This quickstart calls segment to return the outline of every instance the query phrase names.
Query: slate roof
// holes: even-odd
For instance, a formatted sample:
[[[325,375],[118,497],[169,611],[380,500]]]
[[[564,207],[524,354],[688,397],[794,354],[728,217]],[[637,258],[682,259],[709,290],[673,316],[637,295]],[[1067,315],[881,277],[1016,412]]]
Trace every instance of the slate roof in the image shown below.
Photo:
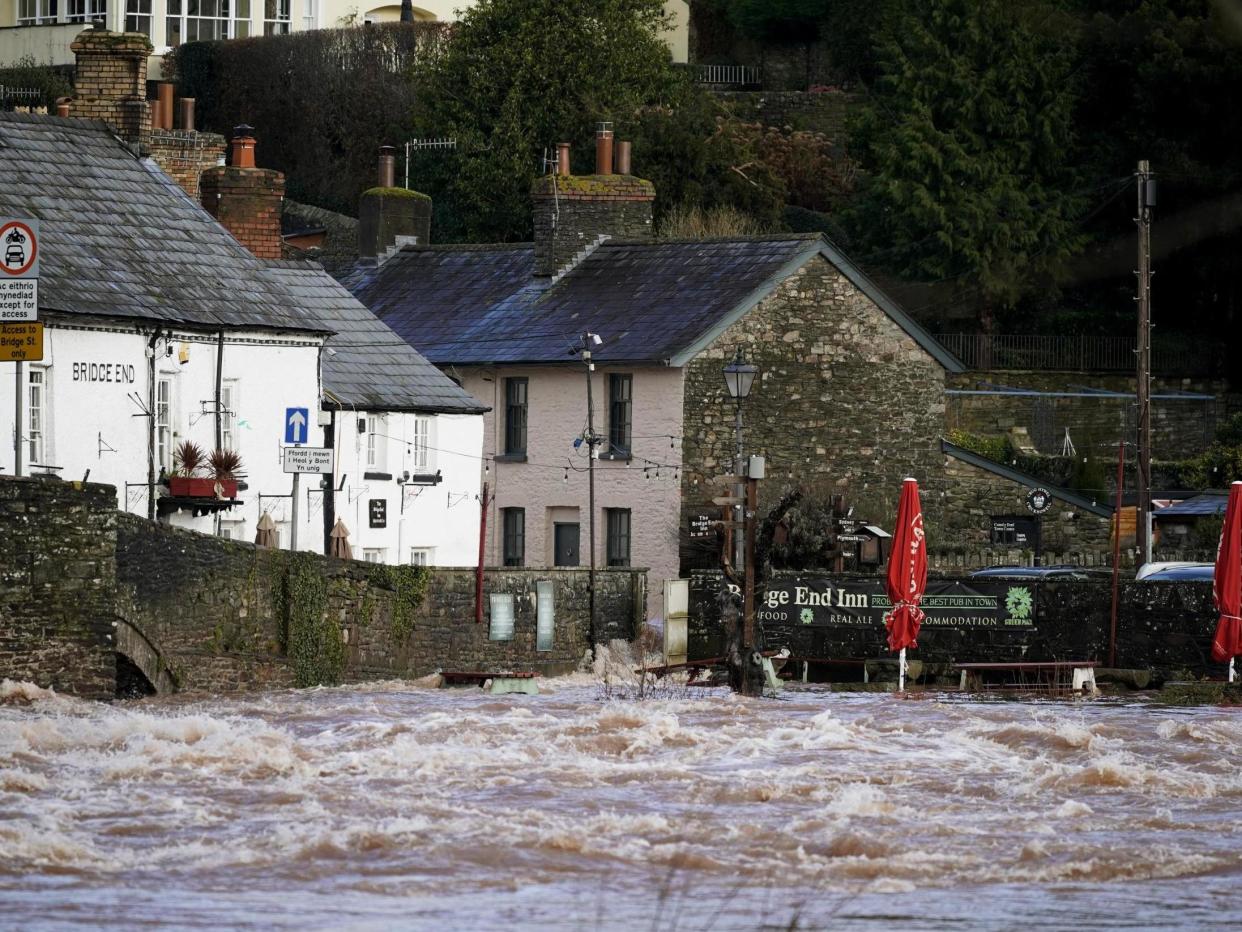
[[[358,265],[341,280],[359,299],[437,364],[554,363],[569,362],[569,349],[584,330],[600,333],[604,344],[593,353],[597,362],[683,365],[814,256],[823,255],[951,372],[964,367],[830,244],[817,236],[786,235],[711,241],[647,243],[607,241],[556,281],[533,277],[533,245],[405,247],[381,265]]]
[[[0,216],[37,218],[41,221],[40,306],[65,313],[100,315],[212,327],[224,326],[287,330],[312,330],[296,314],[290,296],[267,273],[266,268],[150,160],[139,160],[102,122],[0,112]]]
[[[489,410],[436,368],[316,264],[308,261],[269,262],[268,275],[296,300],[300,320],[305,326],[334,332],[325,345],[335,352],[324,352],[322,359],[322,379],[331,406],[373,410],[477,414]]]
[[[39,296],[41,308],[71,315],[96,315],[211,328],[249,328],[327,334],[335,355],[323,354],[323,385],[343,405],[376,410],[479,413],[487,409],[428,362],[318,266],[307,262],[271,263],[255,258],[152,161],[139,159],[101,122],[0,112],[0,216],[40,219],[41,239]]]
[[[1206,493],[1189,498],[1164,508],[1157,509],[1152,512],[1153,518],[1162,519],[1167,517],[1212,516],[1222,515],[1225,511],[1228,498],[1228,493]]]
[[[1111,507],[1101,504],[1075,492],[1048,484],[1029,474],[994,461],[942,439],[941,444],[942,452],[952,457],[998,476],[1026,487],[1046,489],[1053,497],[1084,511],[1102,517],[1110,517],[1113,512]]]

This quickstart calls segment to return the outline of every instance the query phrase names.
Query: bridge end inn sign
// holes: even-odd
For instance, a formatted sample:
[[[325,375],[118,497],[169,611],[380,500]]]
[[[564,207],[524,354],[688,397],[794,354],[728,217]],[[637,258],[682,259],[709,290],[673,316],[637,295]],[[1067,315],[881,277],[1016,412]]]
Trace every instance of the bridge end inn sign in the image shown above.
[[[757,613],[758,620],[767,628],[775,626],[806,627],[874,627],[883,631],[884,615],[893,608],[880,578],[799,577],[772,580]],[[1035,623],[1035,604],[1033,588],[1028,584],[998,581],[929,580],[921,605],[925,613],[923,629],[1032,628]]]

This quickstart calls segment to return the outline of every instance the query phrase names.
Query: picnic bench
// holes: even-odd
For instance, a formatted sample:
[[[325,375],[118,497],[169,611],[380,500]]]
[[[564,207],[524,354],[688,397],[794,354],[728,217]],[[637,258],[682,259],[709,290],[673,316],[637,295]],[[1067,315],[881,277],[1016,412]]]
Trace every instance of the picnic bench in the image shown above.
[[[954,666],[961,671],[959,689],[965,692],[970,684],[982,689],[984,673],[1008,673],[1017,678],[1017,683],[1009,684],[1007,688],[1040,688],[1052,691],[1086,692],[1093,696],[1098,694],[1094,673],[1095,661],[1048,661],[1034,662],[961,663]],[[1033,681],[1028,681],[1027,676],[1033,677]]]
[[[539,695],[539,689],[535,679],[538,674],[531,672],[445,671],[441,671],[445,686],[472,685],[483,686],[491,680],[490,693],[494,695],[501,695],[511,693],[521,693],[531,695]]]

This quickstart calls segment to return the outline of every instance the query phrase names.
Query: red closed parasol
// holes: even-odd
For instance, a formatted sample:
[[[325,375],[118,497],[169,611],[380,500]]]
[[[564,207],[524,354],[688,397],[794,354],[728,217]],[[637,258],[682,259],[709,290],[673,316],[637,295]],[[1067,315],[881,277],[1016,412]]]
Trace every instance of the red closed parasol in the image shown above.
[[[1242,481],[1232,482],[1226,509],[1213,577],[1213,594],[1214,604],[1220,616],[1212,646],[1212,656],[1215,661],[1229,663],[1229,682],[1234,680],[1234,657],[1242,652],[1242,563]]]
[[[919,605],[926,587],[927,571],[927,552],[917,480],[907,477],[903,483],[897,514],[886,579],[886,589],[893,609],[884,616],[890,650],[899,651],[899,691],[903,691],[906,671],[905,649],[917,647],[917,636],[924,613]]]

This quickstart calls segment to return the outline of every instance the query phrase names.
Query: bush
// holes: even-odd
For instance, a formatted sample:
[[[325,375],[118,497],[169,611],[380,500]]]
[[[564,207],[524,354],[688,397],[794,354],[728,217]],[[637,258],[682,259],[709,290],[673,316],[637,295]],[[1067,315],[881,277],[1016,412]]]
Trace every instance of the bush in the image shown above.
[[[34,100],[29,101],[23,100],[17,102],[20,106],[45,107],[50,112],[54,112],[57,98],[72,95],[73,89],[64,69],[38,64],[34,56],[26,55],[11,65],[0,68],[0,85],[17,89],[31,89],[37,91],[39,96]]]

